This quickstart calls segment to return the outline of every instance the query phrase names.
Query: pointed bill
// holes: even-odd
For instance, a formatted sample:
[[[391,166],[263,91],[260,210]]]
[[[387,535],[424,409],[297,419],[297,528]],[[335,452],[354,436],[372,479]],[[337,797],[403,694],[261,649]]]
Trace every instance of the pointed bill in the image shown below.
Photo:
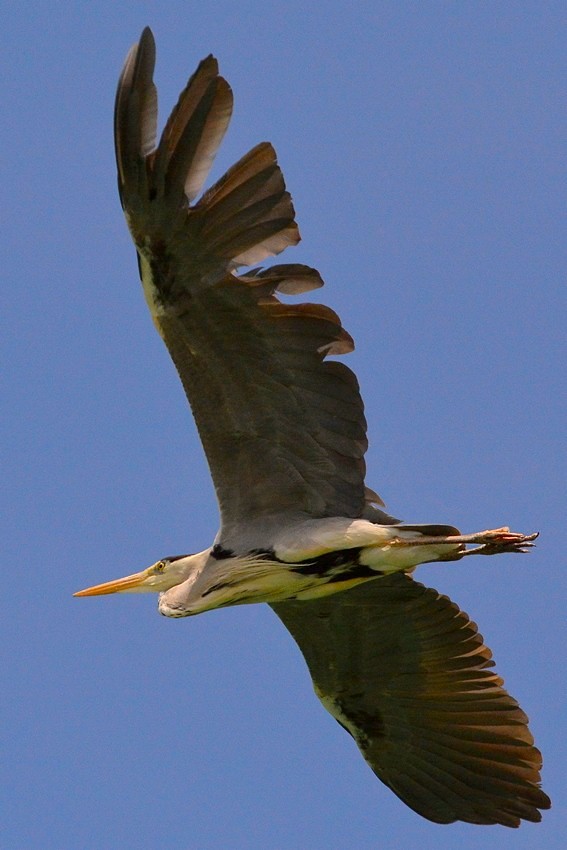
[[[103,595],[126,591],[132,591],[141,590],[144,584],[149,577],[149,569],[121,578],[87,588],[74,593],[73,596],[78,597]]]

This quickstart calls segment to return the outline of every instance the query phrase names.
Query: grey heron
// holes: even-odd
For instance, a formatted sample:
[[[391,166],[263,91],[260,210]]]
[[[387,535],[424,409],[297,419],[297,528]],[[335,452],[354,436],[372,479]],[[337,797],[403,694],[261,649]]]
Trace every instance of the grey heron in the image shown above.
[[[528,729],[527,718],[492,669],[491,654],[473,622],[451,600],[413,580],[412,571],[421,563],[528,550],[536,537],[500,528],[462,536],[453,526],[404,524],[385,512],[380,498],[365,485],[366,425],[357,381],[351,370],[328,355],[348,354],[354,345],[335,312],[320,304],[282,302],[277,294],[298,295],[323,285],[317,270],[300,264],[257,266],[300,240],[293,207],[271,144],[259,143],[203,194],[202,187],[232,115],[232,92],[211,55],[202,61],[185,87],[156,145],[157,95],[153,80],[156,44],[148,27],[128,55],[119,81],[115,110],[115,139],[120,199],[136,249],[140,276],[152,318],[175,364],[195,418],[215,486],[220,512],[220,529],[212,546],[200,553],[161,559],[142,572],[79,591],[77,597],[120,592],[158,591],[160,613],[181,618],[228,605],[267,601],[284,623],[304,654],[319,700],[354,739],[376,776],[417,813],[438,824],[459,821],[517,827],[522,819],[537,822],[551,801],[540,787],[541,756]]]

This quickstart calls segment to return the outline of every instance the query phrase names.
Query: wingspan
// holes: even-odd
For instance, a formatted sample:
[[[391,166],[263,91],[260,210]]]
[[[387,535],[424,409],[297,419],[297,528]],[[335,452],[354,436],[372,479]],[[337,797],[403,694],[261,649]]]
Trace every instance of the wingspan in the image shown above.
[[[365,482],[366,425],[357,380],[346,366],[324,358],[352,350],[353,344],[334,311],[318,304],[283,304],[275,293],[296,294],[323,285],[318,272],[303,265],[279,265],[237,276],[236,267],[257,263],[300,241],[293,208],[271,145],[263,142],[248,153],[192,206],[188,206],[200,190],[231,116],[232,94],[211,56],[204,60],[190,80],[165,127],[158,146],[154,147],[157,101],[152,77],[156,46],[147,28],[127,59],[118,87],[115,114],[115,135],[120,193],[125,213],[138,252],[143,285],[154,321],[175,363],[193,411],[208,460],[221,509],[223,544],[238,546],[238,534],[252,521],[265,525],[271,516],[323,517],[337,515],[356,517],[367,512]]]
[[[448,598],[400,573],[368,582],[329,598],[305,602],[286,602],[272,606],[299,645],[309,668],[317,695],[336,720],[352,735],[373,772],[409,806],[425,818],[438,823],[465,822],[517,827],[521,820],[540,821],[540,809],[550,808],[549,797],[539,788],[541,756],[528,729],[526,715],[502,686],[502,681],[492,670],[491,654],[473,622]]]

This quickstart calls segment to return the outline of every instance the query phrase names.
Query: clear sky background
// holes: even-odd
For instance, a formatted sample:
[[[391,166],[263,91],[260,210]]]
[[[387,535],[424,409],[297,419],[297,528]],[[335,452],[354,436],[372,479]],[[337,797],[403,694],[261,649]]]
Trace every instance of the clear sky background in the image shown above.
[[[564,411],[559,408],[565,373],[561,207],[562,46],[561,2],[342,2],[99,2],[5,3],[0,39],[3,70],[2,103],[2,510],[2,787],[1,850],[148,850],[246,850],[415,850],[558,850],[565,841],[565,540]],[[162,122],[199,58],[214,51],[235,93],[235,118],[214,169],[214,178],[260,139],[273,141],[295,203],[304,242],[284,259],[316,265],[327,282],[320,298],[340,313],[358,348],[347,360],[360,376],[369,424],[368,481],[407,522],[448,522],[470,531],[507,524],[517,530],[542,532],[532,554],[423,567],[417,577],[451,596],[477,621],[510,691],[522,702],[545,758],[544,785],[556,804],[539,826],[524,824],[518,832],[497,827],[435,826],[411,812],[374,778],[352,741],[315,700],[302,657],[268,606],[241,607],[180,621],[158,617],[154,595],[72,599],[73,590],[137,570],[166,554],[201,550],[213,540],[218,515],[206,464],[177,376],[150,320],[138,280],[135,257],[117,198],[112,141],[112,112],[116,81],[126,52],[147,23],[156,33]]]

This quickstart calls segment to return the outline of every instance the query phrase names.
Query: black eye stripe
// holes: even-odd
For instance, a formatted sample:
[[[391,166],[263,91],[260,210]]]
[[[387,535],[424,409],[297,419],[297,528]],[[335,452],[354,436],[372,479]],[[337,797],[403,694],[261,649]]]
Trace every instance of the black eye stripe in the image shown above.
[[[161,561],[165,563],[165,564],[174,562],[183,558],[188,557],[187,553],[182,555],[168,556],[161,559]]]

